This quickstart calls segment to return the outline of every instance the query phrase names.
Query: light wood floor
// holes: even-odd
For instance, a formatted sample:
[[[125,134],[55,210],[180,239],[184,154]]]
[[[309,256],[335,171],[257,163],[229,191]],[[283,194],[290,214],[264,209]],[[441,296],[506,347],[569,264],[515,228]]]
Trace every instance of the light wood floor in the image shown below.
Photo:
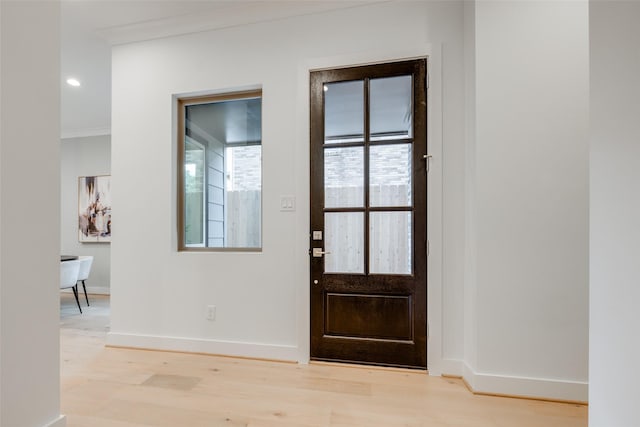
[[[79,315],[72,296],[63,296],[61,300],[61,332],[62,412],[68,416],[68,427],[129,427],[156,426],[160,427],[313,426],[342,426],[393,427],[397,426],[454,427],[587,427],[587,407],[577,405],[472,395],[459,380],[433,377],[420,373],[339,366],[315,365],[301,365],[188,354],[105,348],[104,341],[108,326],[108,297],[89,296],[93,307],[83,308],[86,314]]]

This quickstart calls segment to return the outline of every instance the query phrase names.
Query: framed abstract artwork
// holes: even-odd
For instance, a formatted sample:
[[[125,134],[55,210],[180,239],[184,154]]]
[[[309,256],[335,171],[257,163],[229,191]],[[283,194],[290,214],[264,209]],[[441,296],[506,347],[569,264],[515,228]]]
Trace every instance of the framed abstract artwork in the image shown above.
[[[111,242],[111,198],[110,175],[103,175],[101,176],[91,176],[79,177],[78,190],[78,230],[79,242]]]

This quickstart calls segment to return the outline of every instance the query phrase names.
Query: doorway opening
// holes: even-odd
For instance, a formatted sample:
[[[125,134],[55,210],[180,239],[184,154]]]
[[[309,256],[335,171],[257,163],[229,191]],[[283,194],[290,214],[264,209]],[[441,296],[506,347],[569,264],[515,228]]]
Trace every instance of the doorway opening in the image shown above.
[[[426,58],[415,60],[311,72],[311,193],[310,268],[311,306],[311,359],[426,369],[427,245],[427,149]]]

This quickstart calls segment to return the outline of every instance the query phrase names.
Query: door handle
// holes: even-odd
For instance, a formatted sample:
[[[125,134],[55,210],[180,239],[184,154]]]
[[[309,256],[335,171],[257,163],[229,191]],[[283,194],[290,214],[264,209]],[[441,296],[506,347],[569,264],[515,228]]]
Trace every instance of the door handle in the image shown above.
[[[318,248],[314,247],[313,249],[312,247],[312,256],[315,257],[321,257],[324,255],[332,253],[330,252],[326,252],[321,249],[323,248]]]
[[[426,154],[422,156],[425,161],[425,168],[426,172],[429,172],[430,159],[434,158],[432,157],[434,156],[430,154]]]

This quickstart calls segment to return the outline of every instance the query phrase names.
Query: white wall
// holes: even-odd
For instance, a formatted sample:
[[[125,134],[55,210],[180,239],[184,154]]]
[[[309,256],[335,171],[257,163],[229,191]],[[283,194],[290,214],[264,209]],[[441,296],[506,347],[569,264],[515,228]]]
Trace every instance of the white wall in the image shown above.
[[[110,253],[111,249],[109,243],[80,243],[78,239],[78,176],[110,175],[111,167],[111,146],[110,135],[78,138],[61,139],[60,163],[61,171],[60,177],[61,189],[61,254],[88,255],[95,256],[89,278],[86,282],[88,292],[95,293],[108,294],[110,290]]]
[[[112,246],[112,332],[108,338],[110,344],[209,352],[307,361],[309,348],[308,207],[308,69],[430,54],[429,151],[434,154],[429,181],[429,324],[428,364],[431,373],[464,374],[478,391],[586,400],[587,357],[588,187],[587,157],[588,43],[586,2],[480,2],[473,4],[450,2],[393,2],[184,36],[117,46],[113,56],[113,178],[115,231]],[[171,99],[176,94],[263,85],[263,253],[176,253],[174,130]],[[279,212],[279,197],[290,193],[297,197],[296,212]],[[205,321],[206,304],[217,305],[216,322]]]
[[[461,358],[463,366],[458,370],[469,382],[477,368],[477,288],[476,277],[477,273],[476,264],[476,213],[477,209],[476,196],[476,108],[476,23],[476,1],[465,1],[464,6],[464,41],[465,103],[465,184],[464,193],[465,199],[464,210],[465,220],[464,224],[465,236],[464,259],[464,281],[462,303],[464,324],[463,335],[464,354]]]
[[[441,21],[441,25],[449,27],[446,38],[440,36],[435,32],[429,32],[429,37],[437,40],[444,38],[441,64],[433,63],[433,68],[440,66],[442,74],[441,107],[435,102],[429,103],[433,114],[427,124],[430,129],[437,125],[433,122],[438,118],[433,109],[441,110],[443,136],[430,135],[429,150],[430,154],[436,154],[435,148],[436,142],[441,139],[442,151],[440,159],[436,158],[436,167],[442,167],[442,200],[432,196],[427,202],[432,205],[438,203],[442,217],[441,228],[437,217],[431,211],[428,216],[430,241],[434,242],[434,225],[442,230],[442,295],[440,304],[442,308],[442,367],[430,366],[430,371],[434,373],[459,373],[459,366],[464,354],[464,307],[463,303],[465,263],[464,251],[465,243],[465,155],[465,121],[464,14],[464,2],[459,2],[454,8],[455,16]],[[439,258],[431,252],[428,268],[432,270],[439,268],[435,264]],[[435,277],[430,276],[429,288],[436,282]],[[438,171],[430,169],[430,181]],[[429,187],[430,193],[434,193],[434,187]],[[439,87],[432,87],[434,93]],[[430,293],[429,298],[433,298],[434,294]],[[429,307],[433,312],[433,304]],[[432,362],[436,358],[432,355]]]
[[[470,366],[469,380],[474,388],[485,391],[581,400],[587,400],[588,351],[588,2],[504,2],[480,1],[475,4],[475,133],[475,195],[475,230],[471,229],[475,272],[475,318],[472,322],[477,333],[476,366]]]
[[[308,231],[309,214],[308,121],[308,69],[432,54],[430,147],[437,156],[433,163],[434,178],[430,181],[435,192],[453,186],[443,206],[440,200],[431,206],[433,222],[446,217],[445,231],[456,233],[444,246],[434,252],[433,259],[438,260],[431,270],[434,310],[430,310],[431,332],[449,327],[457,332],[431,334],[429,364],[434,371],[445,357],[462,358],[462,310],[457,307],[455,286],[462,290],[462,258],[457,257],[463,245],[463,201],[464,163],[459,154],[464,150],[462,56],[462,2],[399,2],[352,9],[115,47],[113,57],[113,145],[114,239],[112,246],[112,333],[108,336],[111,344],[146,346],[300,360],[308,359]],[[172,123],[172,94],[233,88],[261,84],[263,89],[263,253],[176,253],[174,138]],[[288,194],[297,196],[296,212],[279,212],[279,197]],[[207,303],[217,305],[216,322],[207,322],[204,315]],[[447,263],[448,274],[441,279],[442,263]],[[446,154],[447,168],[442,168],[443,146]],[[454,307],[450,310],[442,307],[441,300]],[[447,104],[442,106],[443,94],[447,95]]]
[[[640,272],[640,228],[637,223],[640,216],[640,169],[637,162],[640,157],[640,86],[637,79],[640,74],[640,29],[637,24],[640,19],[640,2],[590,2],[591,84],[591,183],[590,310],[590,392],[589,423],[590,427],[632,427],[640,425],[640,412],[637,389],[640,378],[638,367],[640,348],[637,338],[640,322],[638,311]]]
[[[54,1],[40,2],[2,2],[0,6],[0,207],[0,425],[8,427],[63,427],[67,422],[60,416],[59,345],[59,195],[59,66],[59,3]]]

